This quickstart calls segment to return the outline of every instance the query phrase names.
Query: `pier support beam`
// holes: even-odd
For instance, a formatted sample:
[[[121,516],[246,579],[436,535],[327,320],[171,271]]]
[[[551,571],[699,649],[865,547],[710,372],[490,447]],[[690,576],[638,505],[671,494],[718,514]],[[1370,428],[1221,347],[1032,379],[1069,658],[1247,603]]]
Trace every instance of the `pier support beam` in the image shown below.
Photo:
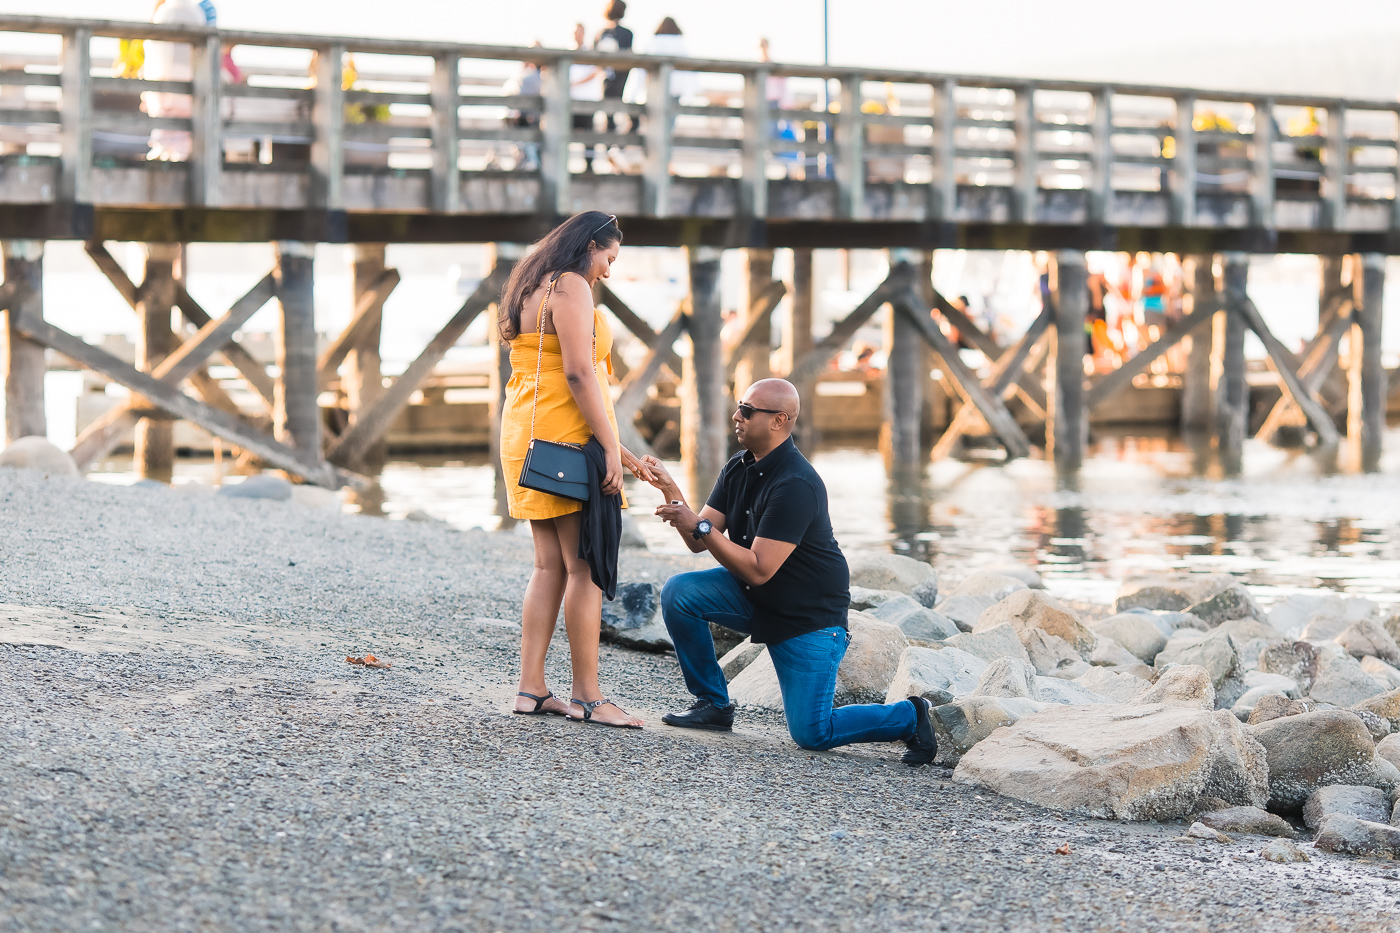
[[[487,323],[488,341],[491,351],[488,379],[490,397],[489,420],[489,445],[490,459],[495,472],[495,494],[497,513],[501,519],[503,528],[513,527],[515,521],[510,517],[507,483],[501,461],[500,438],[507,383],[512,373],[510,343],[501,337],[499,324],[500,316],[499,303],[493,303],[487,308],[488,319]],[[489,278],[499,262],[510,267],[525,253],[524,248],[518,244],[490,243],[483,259],[482,278]]]
[[[1246,292],[1250,258],[1246,253],[1231,252],[1223,254],[1223,283],[1226,294],[1227,309],[1224,317],[1219,376],[1216,385],[1216,420],[1218,448],[1226,470],[1231,473],[1238,470],[1244,441],[1248,431],[1249,398],[1244,351],[1247,321],[1237,304]]]
[[[792,293],[787,320],[783,329],[782,360],[781,371],[790,374],[795,364],[814,349],[813,326],[813,251],[809,248],[795,248],[793,254]],[[802,409],[805,415],[800,416],[794,430],[794,439],[803,452],[809,452],[816,440],[816,434],[810,386],[798,385]]]
[[[1052,297],[1055,302],[1054,352],[1050,369],[1053,391],[1047,391],[1051,414],[1047,422],[1047,447],[1058,468],[1073,470],[1081,467],[1087,440],[1087,420],[1084,399],[1084,378],[1085,322],[1089,302],[1085,256],[1081,251],[1061,250],[1055,253],[1052,268]]]
[[[1382,363],[1381,346],[1386,256],[1369,252],[1356,258],[1360,260],[1353,265],[1353,283],[1357,323],[1351,330],[1352,349],[1350,354],[1354,362],[1354,390],[1348,394],[1356,403],[1349,406],[1348,421],[1348,438],[1355,438],[1360,448],[1360,465],[1363,470],[1372,471],[1378,467],[1384,433],[1388,391],[1386,371]]]
[[[891,474],[902,479],[918,473],[922,467],[920,433],[926,384],[930,373],[929,350],[908,314],[900,313],[892,306],[884,328],[884,340],[887,362],[884,397],[884,421],[881,427],[881,447],[889,458]],[[931,281],[932,253],[904,250],[890,250],[890,266],[907,261],[917,270],[913,286],[929,306],[933,303]]]
[[[772,283],[774,250],[768,249],[751,249],[745,249],[745,271],[742,279],[744,286],[739,303],[741,331],[749,335],[748,345],[741,349],[741,356],[734,369],[734,395],[740,398],[752,382],[770,377],[771,307],[761,305],[761,298]],[[761,320],[752,320],[756,314],[761,316]]]
[[[0,354],[0,366],[3,370],[5,423],[3,440],[7,444],[21,437],[47,435],[44,382],[46,368],[44,347],[19,331],[15,325],[20,316],[43,318],[42,262],[44,243],[39,240],[8,240],[3,243],[4,288],[7,296],[0,335],[5,339]]]
[[[314,276],[314,244],[294,241],[280,241],[275,244],[276,256],[275,278],[281,315],[275,335],[276,359],[279,375],[274,394],[273,428],[276,439],[296,449],[310,466],[322,461],[322,427],[318,402],[318,374],[313,292]]]
[[[372,320],[367,319],[346,357],[344,384],[349,410],[349,424],[354,425],[362,414],[383,393],[383,380],[381,368],[381,350],[382,314],[385,297],[379,297],[376,287],[385,271],[385,244],[357,244],[353,266],[353,307],[359,310],[363,302],[370,302],[369,314]],[[368,449],[353,470],[375,476],[381,472],[387,458],[387,442],[381,439]]]
[[[682,463],[692,501],[700,502],[708,495],[728,457],[730,412],[727,404],[725,380],[726,375],[721,338],[722,316],[720,286],[720,250],[712,247],[688,247],[690,277],[691,315],[688,328],[692,353],[683,363],[681,391],[681,447]]]
[[[143,279],[137,294],[136,313],[140,321],[136,345],[136,368],[143,372],[151,372],[175,349],[175,337],[172,326],[172,314],[176,301],[176,264],[182,261],[180,245],[176,244],[147,244]],[[155,417],[143,416],[135,424],[134,455],[136,472],[142,478],[168,483],[173,479],[174,453],[174,422],[163,413]]]
[[[1204,431],[1210,428],[1213,412],[1210,375],[1211,346],[1213,330],[1208,321],[1194,330],[1186,339],[1188,343],[1181,399],[1180,428],[1183,433]],[[1183,315],[1187,315],[1217,300],[1212,254],[1187,257],[1185,273],[1190,286]]]

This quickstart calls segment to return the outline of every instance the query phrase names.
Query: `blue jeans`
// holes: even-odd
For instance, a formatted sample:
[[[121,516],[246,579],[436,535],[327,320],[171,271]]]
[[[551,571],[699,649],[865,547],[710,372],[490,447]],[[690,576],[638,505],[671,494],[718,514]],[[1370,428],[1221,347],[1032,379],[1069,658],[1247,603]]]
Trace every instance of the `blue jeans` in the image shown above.
[[[917,722],[914,706],[907,702],[832,707],[837,671],[849,643],[849,633],[841,627],[830,627],[767,646],[778,677],[791,738],[804,749],[823,750],[855,743],[892,741],[912,737]],[[735,577],[722,567],[709,570],[675,575],[666,582],[661,595],[663,618],[674,644],[686,685],[690,693],[721,708],[730,705],[726,680],[718,664],[709,626],[711,622],[751,635],[753,608]]]

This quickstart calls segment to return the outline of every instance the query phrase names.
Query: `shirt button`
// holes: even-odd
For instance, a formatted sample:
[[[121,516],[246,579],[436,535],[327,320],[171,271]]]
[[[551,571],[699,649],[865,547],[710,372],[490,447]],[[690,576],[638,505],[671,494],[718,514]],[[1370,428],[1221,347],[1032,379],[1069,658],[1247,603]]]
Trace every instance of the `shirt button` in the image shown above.
[[[751,590],[751,587],[747,585],[745,587],[746,590]]]

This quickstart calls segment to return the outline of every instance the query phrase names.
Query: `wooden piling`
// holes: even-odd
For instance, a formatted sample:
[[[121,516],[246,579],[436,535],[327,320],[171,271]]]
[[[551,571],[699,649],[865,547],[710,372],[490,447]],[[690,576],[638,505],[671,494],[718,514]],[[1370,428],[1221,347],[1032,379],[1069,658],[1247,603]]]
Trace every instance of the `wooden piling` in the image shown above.
[[[1225,315],[1220,361],[1220,376],[1216,388],[1217,399],[1216,418],[1218,448],[1227,471],[1237,470],[1248,428],[1249,398],[1244,350],[1247,325],[1245,316],[1238,308],[1239,299],[1246,292],[1250,258],[1247,253],[1231,252],[1223,254],[1223,282],[1227,307]]]
[[[1057,467],[1076,470],[1082,463],[1087,439],[1087,420],[1084,402],[1084,360],[1086,341],[1084,326],[1088,310],[1087,274],[1084,253],[1073,250],[1060,250],[1055,253],[1052,265],[1052,295],[1056,308],[1053,336],[1055,347],[1050,370],[1054,391],[1047,391],[1050,410],[1047,422],[1047,448]]]
[[[515,521],[510,518],[506,480],[501,461],[500,437],[507,384],[512,373],[509,342],[501,338],[499,323],[500,307],[498,303],[488,307],[487,331],[492,363],[488,372],[490,398],[489,417],[489,444],[490,458],[495,474],[495,496],[498,514],[504,527],[512,527]],[[513,263],[524,255],[524,248],[518,244],[489,244],[482,265],[482,276],[489,276],[498,261]]]
[[[39,240],[6,240],[0,248],[3,253],[4,286],[9,298],[5,302],[3,326],[0,330],[4,337],[3,351],[0,355],[0,367],[4,367],[5,439],[6,444],[22,437],[47,435],[44,388],[46,366],[43,346],[24,335],[14,326],[21,315],[43,317],[42,260],[45,243]]]
[[[172,326],[172,314],[176,301],[176,264],[182,261],[180,245],[147,243],[143,280],[138,289],[136,311],[140,322],[136,344],[136,368],[149,373],[175,349],[175,337]],[[174,457],[174,421],[162,414],[138,418],[135,426],[134,443],[135,470],[141,478],[169,483],[173,477]]]
[[[313,292],[314,276],[314,244],[295,241],[280,241],[275,244],[276,256],[275,277],[281,314],[275,337],[276,362],[279,372],[274,394],[274,434],[277,439],[296,449],[310,465],[322,461],[321,418],[318,404],[317,363]]]
[[[929,351],[916,326],[907,314],[899,313],[891,306],[884,327],[884,347],[887,357],[886,377],[884,381],[884,421],[881,427],[880,446],[889,459],[891,474],[902,478],[919,471],[922,465],[920,432],[926,384],[930,373]],[[932,253],[906,250],[890,250],[891,268],[903,260],[919,270],[914,286],[931,305],[931,279]]]
[[[813,350],[815,343],[813,336],[813,251],[809,248],[795,248],[793,254],[792,291],[787,318],[784,324],[780,370],[790,375],[795,364]],[[811,386],[798,384],[801,407],[806,416],[800,414],[794,430],[794,438],[799,447],[808,452],[816,441],[815,422],[812,409]]]
[[[1378,466],[1384,432],[1388,391],[1386,371],[1382,363],[1381,346],[1386,257],[1382,254],[1368,253],[1357,257],[1360,261],[1353,265],[1353,285],[1359,321],[1352,329],[1352,357],[1357,360],[1359,406],[1349,409],[1348,434],[1352,433],[1351,418],[1357,418],[1362,470],[1374,470]]]
[[[345,360],[344,387],[348,404],[350,425],[356,424],[361,414],[383,393],[380,346],[381,342],[383,298],[372,299],[372,319],[358,332]],[[353,277],[354,307],[358,310],[367,295],[372,294],[385,270],[385,244],[356,244],[352,273]],[[375,475],[381,472],[387,457],[387,442],[382,438],[366,451],[360,462],[352,467],[359,472]]]
[[[1210,366],[1213,329],[1208,322],[1198,327],[1186,339],[1189,343],[1181,393],[1180,429],[1184,432],[1208,430],[1211,424],[1213,405],[1211,394]],[[1214,257],[1210,253],[1187,257],[1185,273],[1190,288],[1185,298],[1184,316],[1217,300],[1214,272]]]
[[[771,313],[765,308],[758,306],[760,298],[772,283],[774,251],[770,249],[745,249],[745,270],[742,280],[744,286],[739,303],[741,331],[751,333],[751,338],[734,369],[734,396],[741,399],[749,384],[770,376]],[[749,319],[757,312],[763,317],[755,322]]]
[[[687,477],[691,498],[698,502],[708,495],[729,454],[730,414],[725,383],[726,372],[720,335],[722,320],[720,288],[720,250],[712,247],[688,247],[691,294],[691,316],[688,329],[692,353],[683,362],[681,393],[681,448],[683,471]]]

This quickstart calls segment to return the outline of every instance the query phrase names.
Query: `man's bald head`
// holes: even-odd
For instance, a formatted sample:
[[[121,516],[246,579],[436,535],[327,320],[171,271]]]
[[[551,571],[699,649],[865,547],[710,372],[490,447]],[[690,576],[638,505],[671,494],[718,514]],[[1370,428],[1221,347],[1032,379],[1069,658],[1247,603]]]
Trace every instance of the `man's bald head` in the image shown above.
[[[795,421],[800,413],[800,399],[796,387],[786,380],[779,378],[768,378],[754,382],[745,394],[744,401],[758,408],[766,408],[787,413],[789,422]]]

